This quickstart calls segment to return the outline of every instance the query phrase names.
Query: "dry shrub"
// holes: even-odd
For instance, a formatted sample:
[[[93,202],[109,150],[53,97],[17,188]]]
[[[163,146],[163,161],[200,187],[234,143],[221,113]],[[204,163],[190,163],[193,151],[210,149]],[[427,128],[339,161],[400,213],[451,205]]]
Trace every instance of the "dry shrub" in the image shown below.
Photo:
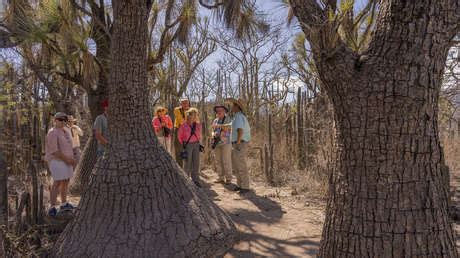
[[[296,139],[294,123],[286,122],[296,117],[295,107],[290,106],[288,115],[282,111],[278,112],[272,119],[272,135],[274,150],[273,161],[273,182],[272,186],[288,186],[293,188],[293,193],[303,193],[316,194],[319,196],[325,196],[328,188],[328,177],[333,169],[335,162],[335,133],[332,108],[326,98],[318,98],[317,101],[308,102],[304,111],[304,149],[302,150],[306,155],[306,165],[305,169],[299,169],[298,165],[297,144],[298,139]],[[261,154],[265,145],[268,144],[268,135],[267,131],[258,130],[253,136],[250,154],[249,152],[252,176],[266,178],[264,174],[264,164]],[[262,119],[262,123],[267,124],[266,117],[264,122]],[[289,132],[293,135],[285,135]]]
[[[460,172],[460,137],[458,136],[451,136],[447,137],[443,137],[442,141],[445,157],[446,162],[449,167],[451,174]]]

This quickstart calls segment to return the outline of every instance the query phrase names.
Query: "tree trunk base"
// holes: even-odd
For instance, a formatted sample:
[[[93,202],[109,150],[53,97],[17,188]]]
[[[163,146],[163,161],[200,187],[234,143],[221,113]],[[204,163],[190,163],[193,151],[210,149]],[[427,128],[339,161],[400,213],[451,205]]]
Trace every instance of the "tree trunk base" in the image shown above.
[[[84,191],[74,219],[61,235],[52,252],[54,257],[214,257],[222,255],[233,246],[236,239],[236,228],[229,217],[186,177],[184,173],[164,150],[157,144],[151,143],[147,150],[131,148],[132,152],[128,154],[118,151],[111,151],[97,162],[89,187]]]
[[[86,144],[81,155],[81,159],[75,170],[75,174],[69,189],[71,193],[76,195],[83,193],[84,187],[88,185],[90,176],[95,164],[97,160],[97,142],[92,135],[91,135]]]

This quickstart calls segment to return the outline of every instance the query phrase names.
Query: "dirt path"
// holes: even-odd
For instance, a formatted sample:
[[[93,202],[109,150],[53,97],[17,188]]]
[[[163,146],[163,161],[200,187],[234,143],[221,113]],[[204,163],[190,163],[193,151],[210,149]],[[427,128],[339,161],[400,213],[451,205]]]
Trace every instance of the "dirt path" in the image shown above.
[[[313,200],[306,202],[304,196],[292,196],[290,190],[286,188],[268,189],[260,182],[252,182],[252,186],[255,191],[241,196],[220,184],[214,184],[215,175],[211,170],[203,171],[206,183],[204,188],[217,204],[228,212],[240,231],[240,242],[224,257],[315,257],[318,248],[324,216],[322,202]]]
[[[211,170],[206,170],[201,172],[204,182],[203,188],[210,198],[230,215],[237,226],[240,240],[224,258],[241,257],[314,257],[318,251],[324,217],[324,201],[310,196],[292,195],[289,188],[276,188],[264,186],[263,181],[255,179],[250,185],[255,191],[242,196],[221,184],[212,183],[217,179],[215,173]],[[455,191],[454,202],[460,208],[460,170],[452,178],[452,186]],[[454,226],[456,233],[457,246],[460,251],[460,224],[455,222]],[[72,196],[70,201],[77,204],[80,197]]]
[[[452,173],[451,178],[451,189],[454,193],[452,198],[453,204],[456,208],[457,221],[454,224],[454,229],[456,233],[456,239],[457,249],[460,254],[460,220],[459,222],[460,216],[460,171],[457,171]]]

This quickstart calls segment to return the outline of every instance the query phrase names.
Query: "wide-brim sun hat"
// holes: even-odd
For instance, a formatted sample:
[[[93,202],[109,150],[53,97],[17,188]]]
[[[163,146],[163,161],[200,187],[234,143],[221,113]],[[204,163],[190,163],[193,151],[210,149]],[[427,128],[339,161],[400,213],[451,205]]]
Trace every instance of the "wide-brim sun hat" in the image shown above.
[[[190,114],[195,113],[198,115],[199,114],[199,110],[196,108],[190,108],[185,112],[186,116]]]
[[[161,111],[169,112],[167,111],[169,110],[165,107],[160,107],[162,106],[158,107],[155,109],[155,114],[156,114]]]
[[[225,98],[225,101],[234,105],[237,105],[240,109],[243,113],[245,109],[245,107],[242,100],[240,99],[231,98],[227,98],[226,100]]]
[[[214,106],[213,109],[216,114],[217,112],[217,108],[222,108],[227,112],[229,111],[227,107],[223,104],[218,104]]]

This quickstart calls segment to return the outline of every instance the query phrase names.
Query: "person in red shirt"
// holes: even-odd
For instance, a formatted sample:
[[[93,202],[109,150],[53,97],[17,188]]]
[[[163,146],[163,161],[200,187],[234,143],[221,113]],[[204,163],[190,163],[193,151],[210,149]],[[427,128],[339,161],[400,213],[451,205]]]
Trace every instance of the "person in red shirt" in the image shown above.
[[[153,117],[152,124],[153,128],[158,140],[164,147],[169,154],[171,154],[171,148],[172,130],[173,126],[172,119],[167,115],[167,111],[169,111],[165,108],[160,106],[156,109],[154,119]]]
[[[199,187],[201,187],[199,178],[200,152],[201,128],[198,117],[198,110],[195,108],[191,108],[185,113],[186,117],[186,121],[180,127],[178,131],[178,142],[182,145],[184,150],[181,155],[185,162],[184,167],[185,172],[191,177],[193,182]]]

